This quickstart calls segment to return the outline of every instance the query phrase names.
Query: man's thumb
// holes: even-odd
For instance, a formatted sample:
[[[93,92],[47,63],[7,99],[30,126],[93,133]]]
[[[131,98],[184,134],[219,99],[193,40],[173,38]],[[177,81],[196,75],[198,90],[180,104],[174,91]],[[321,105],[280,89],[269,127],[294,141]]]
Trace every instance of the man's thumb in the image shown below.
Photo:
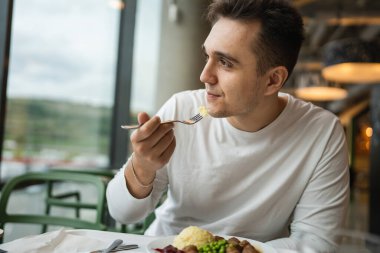
[[[149,120],[150,118],[148,114],[144,112],[140,113],[139,112],[137,119],[138,117],[138,122],[140,125],[143,124]]]

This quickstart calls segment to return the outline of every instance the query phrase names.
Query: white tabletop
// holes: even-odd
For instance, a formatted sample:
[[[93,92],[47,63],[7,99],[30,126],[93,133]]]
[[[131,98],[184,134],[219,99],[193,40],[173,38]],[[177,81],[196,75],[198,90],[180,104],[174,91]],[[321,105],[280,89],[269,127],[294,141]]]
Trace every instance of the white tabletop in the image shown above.
[[[124,244],[139,244],[139,249],[128,250],[129,253],[147,253],[147,245],[151,242],[158,239],[162,237],[157,237],[142,235],[129,234],[125,233],[109,232],[105,231],[87,230],[73,230],[68,232],[71,234],[80,235],[84,236],[103,240],[109,243],[116,239],[122,239]],[[292,250],[280,249],[275,249],[277,253],[298,253]],[[125,251],[120,251],[123,252]]]
[[[159,241],[166,237],[156,237],[123,233],[104,231],[79,229],[75,230],[68,230],[60,229],[62,230],[53,231],[39,235],[29,236],[22,238],[0,245],[0,249],[6,250],[10,253],[15,252],[22,253],[20,252],[59,253],[68,252],[87,253],[93,250],[105,248],[117,239],[122,239],[124,244],[137,244],[139,248],[126,251],[121,251],[119,252],[138,253],[149,253],[147,245],[154,241]],[[278,253],[296,253],[295,251],[276,249],[268,251]]]
[[[160,237],[155,237],[143,235],[138,235],[125,233],[111,232],[107,231],[89,230],[70,230],[69,233],[75,235],[79,235],[100,240],[104,241],[107,244],[117,239],[122,239],[124,244],[135,244],[139,245],[139,248],[130,250],[127,251],[130,253],[146,253],[146,247],[148,243]],[[123,252],[128,252],[126,251],[120,251]]]

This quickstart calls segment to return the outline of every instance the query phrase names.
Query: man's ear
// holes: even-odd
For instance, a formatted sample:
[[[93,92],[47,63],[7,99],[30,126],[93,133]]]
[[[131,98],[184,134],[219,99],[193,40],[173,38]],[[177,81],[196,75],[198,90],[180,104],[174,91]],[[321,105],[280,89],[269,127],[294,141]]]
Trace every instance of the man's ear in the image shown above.
[[[267,79],[266,90],[265,95],[271,95],[279,91],[280,90],[287,79],[288,75],[288,70],[283,66],[278,66],[268,71],[267,75]]]

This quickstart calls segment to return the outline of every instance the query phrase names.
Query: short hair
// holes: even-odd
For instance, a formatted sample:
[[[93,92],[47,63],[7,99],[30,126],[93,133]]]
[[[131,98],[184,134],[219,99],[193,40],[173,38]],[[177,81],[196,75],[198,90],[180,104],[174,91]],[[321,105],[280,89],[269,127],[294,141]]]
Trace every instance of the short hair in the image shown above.
[[[285,0],[214,0],[208,7],[207,19],[213,24],[222,17],[240,21],[257,21],[261,23],[261,28],[256,45],[252,49],[258,60],[257,72],[262,75],[271,68],[278,66],[285,66],[289,73],[288,78],[292,72],[297,61],[298,56],[304,37],[304,30],[302,17],[297,10],[291,3]]]

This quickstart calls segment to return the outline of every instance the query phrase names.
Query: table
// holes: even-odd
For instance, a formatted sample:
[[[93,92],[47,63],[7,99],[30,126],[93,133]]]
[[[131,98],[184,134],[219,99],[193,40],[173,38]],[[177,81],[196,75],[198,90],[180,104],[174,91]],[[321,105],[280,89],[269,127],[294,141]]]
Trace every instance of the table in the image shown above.
[[[96,239],[100,239],[106,242],[107,245],[116,239],[122,239],[125,245],[126,244],[135,244],[139,245],[139,248],[137,249],[130,250],[126,251],[122,251],[120,252],[139,253],[146,253],[146,246],[152,241],[157,239],[159,237],[155,237],[143,235],[139,235],[124,233],[104,231],[92,230],[72,230],[68,232],[74,235],[78,235],[92,238]]]
[[[8,250],[9,253],[15,252],[20,253],[24,252],[53,253],[69,252],[73,253],[77,252],[86,253],[93,250],[105,248],[109,245],[116,239],[122,239],[125,244],[138,244],[140,248],[126,251],[121,251],[119,252],[138,253],[147,253],[147,245],[151,242],[163,237],[157,237],[124,233],[104,231],[80,229],[68,230],[61,229],[59,230],[50,232],[39,235],[29,236],[5,243],[0,245],[0,249]],[[296,253],[295,251],[279,249],[276,249],[277,253]]]

